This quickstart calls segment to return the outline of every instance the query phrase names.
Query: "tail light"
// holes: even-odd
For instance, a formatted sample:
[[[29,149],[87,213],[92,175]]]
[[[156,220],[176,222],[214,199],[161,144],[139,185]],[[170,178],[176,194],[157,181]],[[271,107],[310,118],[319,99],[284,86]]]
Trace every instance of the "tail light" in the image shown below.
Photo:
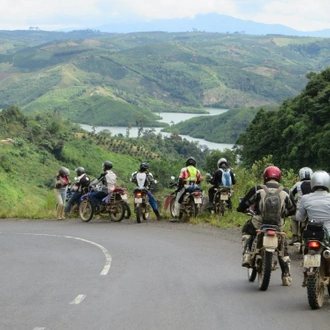
[[[138,198],[142,197],[142,192],[136,192],[135,196]]]
[[[314,249],[318,249],[320,246],[320,242],[316,241],[309,241],[308,243],[308,247]]]
[[[197,191],[193,193],[195,197],[196,196],[199,196],[200,194],[201,193]]]
[[[275,236],[276,235],[276,231],[274,230],[267,230],[267,235],[270,236]]]

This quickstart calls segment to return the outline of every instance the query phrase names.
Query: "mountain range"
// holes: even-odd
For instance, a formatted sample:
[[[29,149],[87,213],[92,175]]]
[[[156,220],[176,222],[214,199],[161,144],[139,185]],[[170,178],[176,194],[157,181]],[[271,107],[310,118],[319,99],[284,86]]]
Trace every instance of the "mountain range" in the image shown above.
[[[121,22],[115,21],[105,24],[93,27],[95,29],[105,32],[120,33],[143,32],[159,31],[168,32],[179,32],[200,31],[207,32],[230,33],[242,33],[256,35],[263,35],[274,34],[296,36],[323,37],[330,37],[330,29],[326,29],[314,31],[299,31],[280,24],[270,24],[260,23],[249,20],[243,20],[225,15],[221,15],[214,13],[197,15],[193,18],[167,19],[160,19],[147,21],[139,21]]]

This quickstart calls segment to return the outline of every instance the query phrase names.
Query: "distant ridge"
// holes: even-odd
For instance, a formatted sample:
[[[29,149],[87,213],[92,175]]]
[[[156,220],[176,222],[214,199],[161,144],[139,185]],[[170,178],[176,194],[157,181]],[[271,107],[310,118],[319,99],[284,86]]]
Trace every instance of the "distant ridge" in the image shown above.
[[[277,24],[269,24],[259,23],[249,20],[244,20],[224,15],[220,15],[215,13],[209,13],[211,14],[199,15],[193,18],[171,19],[152,20],[147,22],[139,21],[123,23],[115,22],[104,25],[93,27],[103,32],[122,33],[159,31],[170,32],[182,32],[197,31],[227,33],[242,33],[256,35],[274,34],[298,36],[323,37],[330,37],[330,29],[327,29],[315,31],[299,31],[283,25]]]

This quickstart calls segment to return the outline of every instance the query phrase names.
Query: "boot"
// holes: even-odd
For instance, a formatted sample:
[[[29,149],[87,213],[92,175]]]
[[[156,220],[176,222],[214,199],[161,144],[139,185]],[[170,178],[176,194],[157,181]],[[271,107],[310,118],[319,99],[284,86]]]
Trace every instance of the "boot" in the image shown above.
[[[299,236],[297,235],[293,235],[292,237],[292,241],[288,244],[291,246],[293,246],[295,242],[296,243],[299,242]]]
[[[290,272],[290,260],[289,256],[285,256],[279,259],[282,272],[282,273],[281,277],[283,286],[290,286],[292,282],[292,278]]]
[[[154,212],[157,218],[157,220],[161,220],[162,217],[158,210],[155,210]]]
[[[56,216],[57,220],[61,220],[62,218],[63,209],[63,205],[59,205],[61,204],[57,205],[56,212]]]
[[[249,246],[249,241],[251,237],[251,235],[243,235],[242,238],[243,258],[242,256],[242,267],[248,267],[250,266],[251,256]]]

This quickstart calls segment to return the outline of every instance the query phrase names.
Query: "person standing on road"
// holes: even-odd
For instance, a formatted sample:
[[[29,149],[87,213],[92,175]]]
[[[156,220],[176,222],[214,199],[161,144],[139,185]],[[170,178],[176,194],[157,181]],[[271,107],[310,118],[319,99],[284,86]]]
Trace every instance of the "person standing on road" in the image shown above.
[[[69,177],[70,173],[69,169],[65,167],[61,167],[56,177],[55,185],[54,194],[57,204],[56,210],[56,214],[57,220],[63,220],[65,219],[64,212],[64,208],[66,200],[66,195],[68,186],[70,183]]]

